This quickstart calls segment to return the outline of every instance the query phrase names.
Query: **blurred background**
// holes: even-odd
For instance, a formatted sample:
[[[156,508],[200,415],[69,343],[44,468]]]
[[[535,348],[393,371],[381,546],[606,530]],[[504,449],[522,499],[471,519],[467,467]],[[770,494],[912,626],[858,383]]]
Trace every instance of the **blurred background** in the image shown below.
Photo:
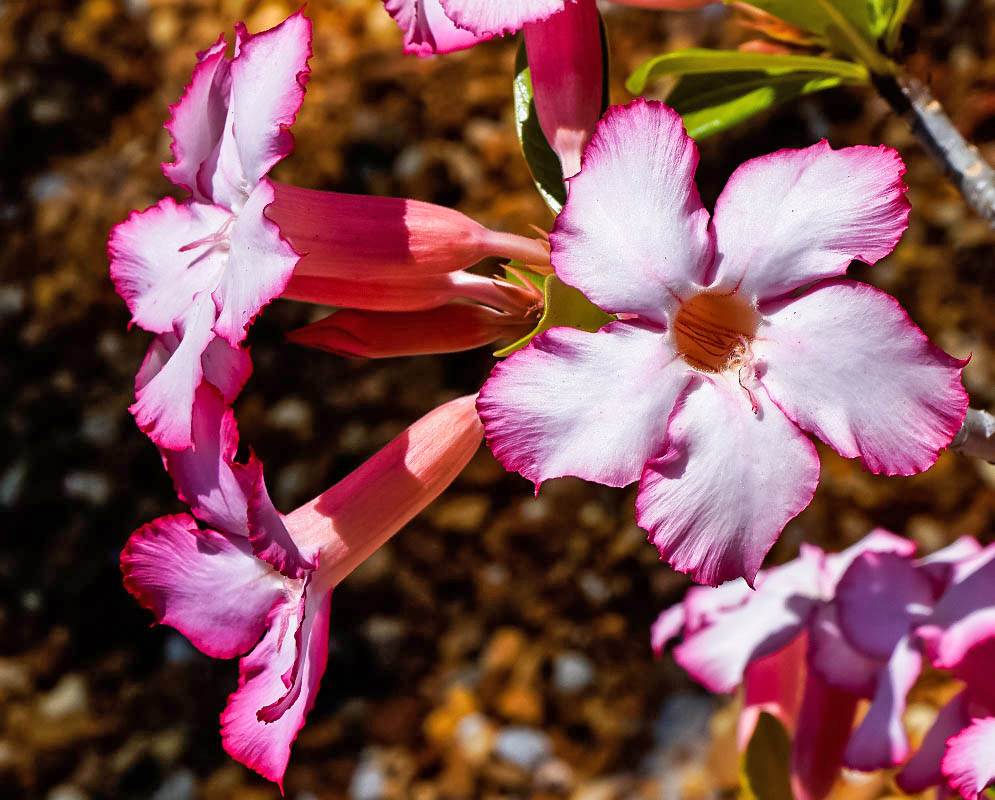
[[[217,717],[236,682],[237,663],[209,660],[139,607],[122,589],[117,556],[131,530],[155,517],[182,510],[155,451],[128,415],[134,375],[151,336],[135,328],[108,280],[105,244],[109,226],[174,190],[158,170],[169,154],[163,122],[189,76],[196,54],[241,19],[255,32],[278,22],[298,5],[272,0],[0,0],[0,797],[54,800],[276,798],[279,790],[228,759],[221,748]],[[681,598],[687,581],[664,566],[633,520],[634,487],[619,491],[567,479],[545,484],[540,497],[482,450],[453,488],[335,590],[329,670],[286,773],[286,795],[294,800],[496,798],[707,798],[735,792],[734,700],[708,697],[670,659],[652,660],[647,629],[659,610]],[[553,222],[530,182],[513,130],[510,84],[516,41],[502,39],[433,61],[401,56],[399,33],[378,0],[310,0],[315,35],[311,82],[295,128],[296,150],[273,173],[281,180],[317,188],[411,197],[457,207],[487,225],[520,233]],[[746,158],[828,137],[834,146],[886,143],[899,148],[909,166],[912,224],[895,253],[872,270],[857,266],[850,273],[895,294],[934,340],[957,357],[974,356],[964,375],[975,407],[995,404],[995,240],[872,90],[838,89],[783,108],[703,143],[698,183],[710,207],[730,172]],[[283,332],[316,318],[316,309],[279,301],[268,307],[249,335],[256,371],[236,405],[243,440],[262,457],[275,504],[285,512],[324,489],[438,402],[477,389],[494,361],[487,351],[366,363],[283,344]],[[814,502],[786,530],[768,563],[792,558],[802,540],[841,549],[877,524],[914,538],[927,552],[962,534],[993,540],[995,468],[945,453],[932,471],[912,479],[876,477],[821,447],[823,478]],[[906,41],[909,70],[930,84],[959,127],[995,162],[995,4],[989,0],[915,0]],[[695,45],[732,47],[749,36],[723,6],[681,15],[604,6],[612,52],[613,101],[629,100],[621,82],[639,62],[666,49]],[[925,680],[907,715],[914,739],[928,726],[945,687]],[[897,794],[886,775],[852,781],[839,795],[855,798]]]

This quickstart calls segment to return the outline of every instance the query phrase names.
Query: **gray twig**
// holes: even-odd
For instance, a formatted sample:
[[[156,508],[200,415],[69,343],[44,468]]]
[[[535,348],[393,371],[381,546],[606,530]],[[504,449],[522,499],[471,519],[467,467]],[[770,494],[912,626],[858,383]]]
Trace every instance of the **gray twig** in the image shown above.
[[[968,409],[963,426],[951,442],[950,449],[960,454],[983,459],[991,463],[995,463],[995,415],[982,410]]]
[[[874,75],[873,80],[878,91],[897,113],[906,119],[924,147],[941,166],[972,208],[995,229],[995,172],[982,157],[977,148],[965,140],[927,87],[915,79],[906,75]]]

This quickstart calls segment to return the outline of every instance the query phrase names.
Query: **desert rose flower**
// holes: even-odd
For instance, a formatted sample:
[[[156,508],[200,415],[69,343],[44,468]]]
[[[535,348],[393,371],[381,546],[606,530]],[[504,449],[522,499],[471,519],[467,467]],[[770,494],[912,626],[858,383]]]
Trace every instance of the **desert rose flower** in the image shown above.
[[[761,710],[776,715],[793,734],[791,769],[794,794],[802,800],[817,800],[828,794],[841,765],[868,771],[905,763],[910,751],[902,720],[907,695],[921,673],[924,659],[932,657],[927,629],[939,619],[950,619],[962,575],[977,568],[980,546],[966,537],[927,558],[914,560],[914,543],[880,530],[840,554],[828,554],[805,544],[799,559],[758,574],[754,593],[740,580],[716,588],[692,587],[683,603],[664,612],[654,626],[652,640],[657,652],[684,628],[683,642],[674,649],[674,658],[697,680],[714,692],[729,692],[742,684],[745,698],[739,732],[740,748],[746,747]],[[898,779],[903,788],[916,791],[941,782],[940,764],[944,740],[970,723],[965,711],[970,701],[975,712],[984,711],[983,698],[995,690],[990,672],[969,679],[969,689],[943,710],[919,752],[908,763]],[[859,699],[871,700],[866,715],[853,728]]]
[[[404,52],[424,56],[462,50],[498,35],[515,32],[527,25],[548,20],[572,6],[588,3],[593,6],[595,0],[384,0],[385,7],[404,33]],[[614,0],[618,4],[656,9],[685,10],[703,7],[716,0]]]
[[[854,257],[871,264],[891,252],[906,227],[909,210],[901,160],[891,148],[855,147],[834,151],[824,142],[802,150],[783,150],[745,163],[731,176],[710,220],[692,180],[699,156],[678,115],[664,104],[641,100],[607,111],[585,152],[582,171],[572,179],[569,197],[550,234],[551,262],[557,275],[606,312],[621,317],[595,333],[564,327],[550,329],[494,368],[477,401],[490,446],[503,465],[536,483],[568,474],[615,487],[639,481],[636,518],[669,564],[712,586],[743,575],[750,583],[786,523],[810,503],[819,478],[819,458],[807,433],[813,433],[846,457],[859,457],[871,472],[910,475],[929,468],[962,424],[968,401],[959,377],[964,364],[934,347],[893,298],[870,286],[841,278]]]
[[[133,533],[120,557],[125,586],[161,622],[177,629],[205,654],[218,658],[241,657],[239,683],[221,717],[223,746],[232,757],[282,786],[292,744],[313,704],[327,660],[330,599],[333,588],[449,485],[476,451],[483,437],[472,396],[452,400],[423,417],[347,477],[310,502],[285,516],[276,511],[263,484],[261,463],[253,455],[245,465],[233,461],[239,442],[234,417],[218,391],[206,381],[197,389],[193,449],[165,452],[167,467],[192,512],[160,518]]]
[[[171,391],[191,398],[203,377],[202,355],[216,336],[237,349],[253,317],[285,288],[299,257],[263,210],[274,201],[274,189],[266,174],[293,149],[293,139],[289,130],[303,99],[310,54],[311,22],[299,12],[272,29],[253,36],[240,23],[236,28],[235,55],[228,60],[224,35],[200,57],[191,79],[166,126],[172,136],[173,163],[163,165],[164,174],[175,184],[189,191],[192,197],[180,204],[168,197],[146,211],[135,213],[112,230],[108,245],[112,281],[132,313],[132,323],[160,335],[172,334],[181,340],[167,371],[172,381],[152,381],[137,390],[133,412],[140,427],[159,445],[179,450],[191,445],[191,406],[181,404]]]
[[[172,135],[174,163],[162,165],[168,178],[192,194],[182,205],[169,198],[113,228],[109,242],[112,280],[131,310],[134,324],[178,342],[155,379],[138,380],[133,412],[140,427],[160,446],[178,450],[191,446],[192,398],[205,375],[203,359],[208,347],[218,350],[217,340],[236,351],[252,319],[276,296],[367,310],[425,310],[458,298],[487,304],[496,318],[483,320],[489,329],[508,326],[507,305],[519,309],[533,302],[508,283],[462,273],[450,275],[489,256],[505,257],[548,269],[548,247],[544,241],[487,229],[459,212],[429,203],[397,198],[368,197],[296,188],[266,178],[269,169],[292,150],[293,140],[288,130],[303,99],[310,45],[310,22],[299,12],[272,30],[253,36],[237,25],[235,59],[226,59],[224,37],[201,55],[189,85],[166,126]]]

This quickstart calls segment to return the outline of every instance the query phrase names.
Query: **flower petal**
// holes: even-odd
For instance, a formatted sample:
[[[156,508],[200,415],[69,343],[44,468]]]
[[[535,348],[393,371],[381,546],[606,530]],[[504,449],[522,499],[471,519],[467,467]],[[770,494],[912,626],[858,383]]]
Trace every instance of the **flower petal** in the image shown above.
[[[961,536],[951,544],[931,554],[916,561],[916,569],[927,577],[933,586],[934,593],[938,598],[955,578],[959,567],[976,556],[982,551],[982,546],[971,536]]]
[[[501,35],[519,30],[526,23],[542,20],[562,10],[568,0],[502,0],[498,3],[491,0],[439,0],[446,15],[460,28],[468,30],[482,36]]]
[[[300,256],[281,235],[277,224],[264,215],[265,208],[273,201],[274,191],[271,183],[264,179],[255,187],[238,217],[231,234],[229,260],[213,295],[218,311],[218,317],[214,327],[216,333],[235,348],[244,338],[248,327],[264,306],[281,294],[287,285]]]
[[[300,547],[285,525],[283,516],[277,510],[270,499],[263,475],[261,462],[256,459],[250,461],[248,469],[252,474],[251,491],[247,512],[249,538],[254,553],[281,573],[291,578],[302,579],[309,575],[317,566],[318,547]]]
[[[403,33],[403,51],[407,54],[415,54],[421,57],[452,52],[465,49],[490,38],[488,35],[480,36],[470,31],[457,27],[444,13],[439,0],[384,0],[385,8],[398,25]]]
[[[685,636],[685,640],[673,650],[675,659],[694,678],[712,692],[730,692],[741,683],[748,664],[777,652],[791,643],[803,629],[818,603],[818,579],[819,561],[809,554],[785,565],[762,572],[757,581],[757,588],[744,603],[715,616],[713,623]],[[714,590],[700,589],[695,591],[719,593],[724,586]]]
[[[652,649],[656,657],[660,658],[667,643],[678,636],[684,628],[686,617],[683,603],[678,603],[661,612],[652,625],[650,637]]]
[[[627,322],[614,322],[594,334],[567,327],[554,328],[534,338],[529,346],[496,365],[480,393],[477,405],[491,450],[507,469],[518,472],[538,486],[547,479],[570,475],[612,486],[623,486],[638,479],[646,461],[666,449],[666,422],[678,396],[689,380],[689,368],[674,353],[661,334]]]
[[[202,355],[215,336],[211,328],[214,316],[214,306],[208,295],[199,295],[196,301],[178,322],[175,334],[168,334],[158,337],[152,344],[136,376],[136,401],[130,408],[140,429],[148,435],[159,447],[176,450],[184,449],[192,445],[192,421],[195,393],[203,378]]]
[[[330,598],[332,592],[309,587],[306,599],[288,599],[274,607],[266,621],[267,631],[253,651],[241,659],[238,689],[231,695],[221,718],[223,747],[232,757],[283,788],[283,779],[290,756],[290,748],[313,705],[327,663]]]
[[[823,282],[800,297],[761,310],[765,317],[752,348],[761,380],[776,403],[804,430],[810,431],[847,458],[860,456],[865,466],[874,473],[911,475],[929,468],[959,430],[969,401],[959,377],[966,362],[958,361],[932,345],[894,298],[870,286],[849,281]]]
[[[248,651],[262,635],[270,609],[283,595],[283,579],[267,564],[254,556],[245,537],[199,529],[193,517],[183,514],[158,519],[133,533],[120,556],[125,588],[144,606],[154,613],[158,622],[176,628],[202,652],[216,658],[231,658]]]
[[[692,284],[703,282],[713,256],[713,240],[707,228],[708,214],[702,205],[693,179],[699,156],[693,141],[686,135],[680,115],[661,103],[637,99],[628,105],[611,107],[604,115],[584,153],[581,172],[570,181],[569,197],[550,234],[552,264],[560,278],[581,290],[593,302],[607,312],[635,314],[662,325]]]
[[[127,219],[112,229],[108,243],[111,278],[118,293],[125,301],[132,314],[132,322],[149,331],[162,334],[172,332],[175,324],[191,306],[195,295],[214,289],[227,261],[227,254],[209,242],[187,249],[191,245],[212,236],[229,222],[231,215],[225,208],[193,202],[178,205],[171,197],[165,197],[156,205],[142,212],[133,212]]]
[[[231,347],[222,339],[214,338],[208,345],[202,356],[203,377],[219,390],[226,404],[231,405],[239,394],[252,373],[252,363],[248,350],[240,347]]]
[[[956,669],[973,648],[995,638],[995,545],[990,545],[978,554],[968,557],[955,574],[954,582],[938,601],[928,622],[916,631],[927,641],[927,651],[934,666],[943,669]]]
[[[840,629],[851,645],[872,658],[887,659],[902,638],[932,610],[934,597],[932,585],[926,576],[916,569],[911,561],[893,554],[867,552],[855,559],[838,584],[835,601]]]
[[[885,660],[870,657],[863,652],[854,648],[842,633],[837,616],[838,610],[835,603],[829,603],[820,607],[813,617],[809,631],[808,666],[824,683],[863,697],[872,697],[878,674],[885,665]]]
[[[171,147],[174,163],[162,164],[163,174],[176,185],[188,189],[196,200],[207,203],[212,201],[200,191],[197,178],[202,165],[211,155],[221,137],[227,113],[230,90],[230,61],[225,58],[226,41],[223,33],[212,47],[198,54],[198,62],[181,99],[170,107],[171,117],[165,126],[172,138]]]
[[[949,780],[950,785],[963,797],[969,800],[980,799],[985,789],[995,781],[995,717],[986,717],[973,720],[970,726],[948,741],[948,748],[942,762],[942,772]]]
[[[646,464],[636,502],[636,522],[649,532],[663,559],[698,582],[713,585],[741,576],[752,583],[766,555],[788,521],[808,505],[818,484],[819,462],[814,446],[759,388],[749,397],[724,374],[699,377],[672,415],[668,426],[669,446],[665,454]],[[751,400],[757,404],[757,413],[751,413]]]
[[[833,597],[839,581],[856,558],[867,552],[890,553],[909,558],[914,555],[918,546],[914,541],[895,534],[882,528],[875,528],[856,543],[838,553],[827,554],[824,560],[823,579],[825,596],[829,598]]]
[[[234,146],[238,162],[237,167],[244,180],[241,190],[247,195],[276,163],[293,150],[293,137],[289,130],[303,101],[306,83],[310,72],[307,62],[311,55],[311,22],[300,10],[275,27],[255,35],[247,33],[243,25],[236,26],[238,42],[236,55],[231,65],[231,89],[230,112],[224,135]],[[236,166],[222,163],[221,170],[231,175]],[[222,162],[226,160],[226,142],[221,144]]]
[[[903,762],[909,754],[909,744],[903,722],[908,692],[912,689],[922,670],[922,653],[912,642],[911,637],[905,636],[897,643],[886,666],[879,674],[873,699],[867,712],[860,724],[851,736],[844,753],[844,762],[851,768],[866,771],[887,768]]]
[[[782,150],[745,162],[734,172],[717,201],[712,225],[717,247],[716,287],[737,288],[756,302],[777,297],[819,279],[843,275],[853,258],[872,264],[893,250],[907,226],[910,206],[905,196],[904,164],[896,151],[886,147],[857,146],[833,151],[826,140],[801,150]]]
[[[968,710],[969,697],[967,692],[961,692],[940,709],[933,724],[925,736],[919,749],[906,763],[896,777],[896,781],[902,791],[908,794],[918,793],[944,782],[944,778],[941,768],[941,762],[945,753],[947,741],[968,726],[971,720]]]
[[[182,450],[163,450],[162,455],[167,470],[174,481],[179,498],[190,506],[194,515],[207,524],[228,534],[248,537],[246,512],[254,475],[252,471],[234,461],[238,445],[238,430],[233,411],[228,407],[217,390],[205,382],[197,389],[193,408],[192,447]]]

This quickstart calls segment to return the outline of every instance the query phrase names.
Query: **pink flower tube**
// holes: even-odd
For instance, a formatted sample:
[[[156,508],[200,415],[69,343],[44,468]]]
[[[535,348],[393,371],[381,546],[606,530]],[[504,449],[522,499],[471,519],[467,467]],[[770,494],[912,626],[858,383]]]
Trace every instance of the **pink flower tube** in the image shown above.
[[[199,387],[195,404],[194,447],[183,451],[164,451],[164,459],[181,497],[190,504],[192,513],[162,517],[134,532],[120,555],[125,587],[164,624],[174,626],[205,654],[222,659],[241,655],[239,685],[221,716],[223,746],[232,757],[281,786],[293,742],[315,700],[328,655],[328,619],[332,589],[451,483],[478,448],[483,436],[471,395],[446,403],[420,419],[342,481],[285,517],[270,502],[262,476],[262,464],[252,455],[247,465],[234,462],[239,440],[233,414],[215,388],[206,382]]]

